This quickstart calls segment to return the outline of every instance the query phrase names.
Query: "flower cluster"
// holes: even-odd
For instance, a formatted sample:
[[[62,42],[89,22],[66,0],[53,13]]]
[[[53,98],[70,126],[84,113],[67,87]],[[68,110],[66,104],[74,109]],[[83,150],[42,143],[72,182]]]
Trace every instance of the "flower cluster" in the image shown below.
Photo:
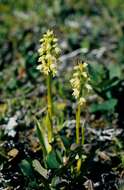
[[[38,62],[40,63],[37,67],[37,69],[44,73],[45,75],[49,75],[50,72],[54,77],[56,75],[57,71],[57,60],[60,54],[60,48],[59,48],[57,43],[58,39],[56,38],[55,37],[53,31],[48,30],[46,34],[44,34],[42,39],[40,40],[41,44],[41,45],[38,51],[39,53],[39,57]]]
[[[79,61],[78,66],[77,64],[74,68],[74,72],[71,80],[70,80],[72,88],[73,88],[73,95],[75,98],[76,99],[77,99],[79,104],[81,105],[85,105],[86,101],[85,96],[86,98],[87,93],[89,93],[89,92],[92,88],[90,84],[89,83],[90,79],[88,75],[87,67],[87,63],[80,63]]]

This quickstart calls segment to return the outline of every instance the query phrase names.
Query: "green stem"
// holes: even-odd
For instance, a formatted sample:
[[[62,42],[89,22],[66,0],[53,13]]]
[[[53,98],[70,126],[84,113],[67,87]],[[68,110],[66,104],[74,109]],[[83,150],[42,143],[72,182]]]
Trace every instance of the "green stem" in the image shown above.
[[[80,142],[79,136],[80,122],[80,105],[79,103],[77,108],[76,115],[76,144],[79,144]]]
[[[48,125],[47,123],[48,131],[48,138],[49,142],[52,142],[52,135],[53,137],[52,132],[53,134],[52,129],[52,115],[53,117],[52,108],[53,110],[52,105],[52,94],[51,83],[51,79],[52,77],[50,73],[47,77],[47,96],[48,110]]]
[[[80,128],[80,105],[78,102],[78,106],[76,112],[76,144],[80,144],[80,132],[79,134]],[[77,161],[77,168],[76,166],[77,173],[80,173],[81,164],[81,160],[80,157]]]
[[[82,161],[82,159],[80,157],[77,161],[77,169],[76,167],[77,170],[78,175],[80,172]]]
[[[84,119],[81,130],[82,134],[82,138],[81,142],[82,140],[82,145],[84,145],[85,139],[85,131],[84,124],[85,126],[85,121]]]
[[[49,74],[47,78],[47,94],[48,98],[47,96],[48,100],[47,98],[48,104],[48,111],[50,115],[51,118],[52,116],[52,96],[51,83],[51,74]]]

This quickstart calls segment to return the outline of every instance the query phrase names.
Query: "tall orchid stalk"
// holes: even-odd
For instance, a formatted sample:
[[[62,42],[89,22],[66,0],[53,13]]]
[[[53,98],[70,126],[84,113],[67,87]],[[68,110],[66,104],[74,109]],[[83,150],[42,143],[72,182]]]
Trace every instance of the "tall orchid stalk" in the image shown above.
[[[89,83],[90,79],[88,75],[87,64],[88,63],[84,63],[78,62],[78,63],[74,68],[74,72],[71,80],[70,80],[72,88],[73,88],[73,95],[77,101],[76,119],[76,144],[80,144],[80,133],[79,135],[80,129],[80,120],[81,108],[84,108],[86,103],[86,96],[92,88],[90,84]],[[84,143],[84,136],[82,136],[82,143]],[[84,128],[82,128],[82,134],[84,134]]]
[[[46,34],[44,34],[40,41],[41,43],[41,45],[38,51],[39,53],[39,57],[38,62],[40,63],[37,67],[38,70],[45,75],[47,83],[47,105],[48,109],[47,114],[47,122],[48,138],[49,142],[52,142],[53,136],[53,119],[52,121],[53,115],[53,111],[52,94],[52,77],[56,76],[57,72],[57,63],[60,53],[60,48],[59,48],[57,43],[58,39],[56,38],[55,37],[53,31],[48,30]]]

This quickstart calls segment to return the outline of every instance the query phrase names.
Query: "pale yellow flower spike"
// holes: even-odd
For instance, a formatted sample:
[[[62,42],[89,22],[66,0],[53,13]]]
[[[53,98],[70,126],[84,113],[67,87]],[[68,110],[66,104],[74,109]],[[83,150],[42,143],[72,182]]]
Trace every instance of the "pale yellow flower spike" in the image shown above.
[[[57,64],[58,58],[60,54],[60,48],[59,48],[57,43],[58,39],[56,38],[55,37],[53,31],[48,30],[46,34],[43,35],[43,38],[40,39],[41,45],[38,51],[39,53],[39,57],[38,62],[40,63],[37,67],[38,70],[41,70],[39,71],[45,74],[43,75],[49,75],[51,72],[52,76],[55,76],[57,73]]]
[[[79,104],[81,105],[85,105],[86,103],[85,95],[90,92],[92,88],[90,84],[89,83],[90,79],[88,75],[87,68],[88,64],[86,63],[84,63],[78,62],[78,66],[77,64],[74,68],[74,72],[71,80],[70,81],[73,91],[73,94],[72,94],[75,98],[76,99],[77,99]]]

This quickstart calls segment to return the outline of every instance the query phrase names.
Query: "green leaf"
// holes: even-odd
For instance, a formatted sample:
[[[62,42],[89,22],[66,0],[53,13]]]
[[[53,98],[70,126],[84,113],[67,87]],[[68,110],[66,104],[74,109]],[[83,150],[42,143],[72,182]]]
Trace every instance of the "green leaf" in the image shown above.
[[[46,155],[50,153],[52,149],[52,146],[49,144],[47,135],[45,129],[44,129],[42,125],[41,127],[41,125],[37,119],[35,119],[36,123],[38,137],[40,141],[41,146],[44,153]]]
[[[104,70],[103,65],[95,63],[91,63],[93,64],[89,64],[89,71],[90,77],[92,81],[92,83],[95,85],[99,85],[97,84],[101,82],[103,77],[104,77],[105,73]]]
[[[101,111],[101,112],[113,110],[115,107],[117,103],[117,100],[115,99],[111,99],[109,100],[102,102],[104,103],[99,104],[95,104],[91,105],[90,110],[90,112],[94,112]]]
[[[85,48],[89,49],[90,47],[90,42],[88,38],[84,38],[81,43],[81,47],[84,48]]]
[[[58,169],[60,166],[60,164],[57,158],[57,156],[55,152],[56,151],[54,151],[50,152],[47,156],[47,160],[46,161],[49,168],[54,169]]]
[[[35,159],[34,161],[33,159],[33,166],[36,171],[42,176],[46,179],[48,179],[48,174],[47,170],[42,167],[39,161]]]
[[[63,159],[62,154],[59,150],[56,150],[56,154],[57,160],[61,163],[63,163]]]
[[[10,90],[16,89],[15,88],[17,87],[17,83],[16,79],[12,78],[8,81],[7,86]]]
[[[57,185],[61,183],[61,178],[59,176],[55,176],[54,178],[53,176],[51,183],[51,187],[55,190]]]
[[[64,135],[61,135],[61,138],[63,143],[66,148],[68,148],[70,146],[70,142],[68,138]]]
[[[120,78],[121,76],[122,69],[120,65],[116,64],[109,64],[108,66],[110,78],[112,79],[112,78],[116,77]]]
[[[24,161],[23,159],[19,165],[22,172],[24,176],[31,177],[33,177],[33,171],[31,165],[28,161],[24,159]]]

